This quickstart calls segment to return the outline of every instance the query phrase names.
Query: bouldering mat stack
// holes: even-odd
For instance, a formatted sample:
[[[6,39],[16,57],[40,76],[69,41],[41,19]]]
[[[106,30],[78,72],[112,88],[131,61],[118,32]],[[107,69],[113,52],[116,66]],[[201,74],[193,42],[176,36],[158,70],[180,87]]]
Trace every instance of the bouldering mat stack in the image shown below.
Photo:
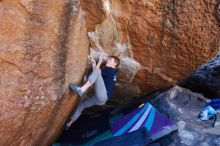
[[[146,103],[134,110],[132,112],[115,119],[111,121],[110,126],[111,124],[112,133],[113,137],[109,139],[96,143],[96,145],[121,145],[126,145],[128,144],[135,145],[131,142],[135,142],[136,138],[140,137],[139,138],[139,145],[145,145],[150,143],[176,130],[177,128],[175,122],[168,119],[163,115],[156,110],[151,104],[147,103]],[[137,137],[135,136],[138,135]]]
[[[76,123],[69,131],[65,132],[57,142],[61,144],[68,144],[68,146],[81,145],[85,146],[89,145],[102,146],[135,146],[148,145],[153,142],[163,137],[176,130],[177,127],[174,121],[168,119],[163,115],[156,110],[150,103],[145,103],[140,106],[135,108],[128,113],[124,114],[120,112],[113,116],[105,113],[98,116],[96,118],[84,119],[84,121],[77,120],[78,126]],[[88,124],[95,124],[92,126]],[[70,137],[67,140],[66,137]]]

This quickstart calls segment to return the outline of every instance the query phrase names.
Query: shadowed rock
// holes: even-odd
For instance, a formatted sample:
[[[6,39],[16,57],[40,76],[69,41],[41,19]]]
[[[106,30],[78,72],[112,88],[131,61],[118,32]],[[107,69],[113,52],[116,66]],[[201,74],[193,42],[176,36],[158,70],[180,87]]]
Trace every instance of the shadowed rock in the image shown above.
[[[193,73],[188,77],[184,80],[179,82],[178,84],[181,86],[189,89],[196,92],[203,93],[206,97],[213,98],[220,98],[220,55],[218,55],[205,64],[200,67],[199,68],[198,70]]]

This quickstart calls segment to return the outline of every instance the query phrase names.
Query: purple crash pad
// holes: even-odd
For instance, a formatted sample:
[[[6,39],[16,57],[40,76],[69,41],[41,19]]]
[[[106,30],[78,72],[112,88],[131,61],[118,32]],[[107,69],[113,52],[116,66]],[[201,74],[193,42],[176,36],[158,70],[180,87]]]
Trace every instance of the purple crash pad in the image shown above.
[[[153,141],[162,137],[177,129],[176,125],[174,121],[170,120],[156,110],[151,104],[147,103],[144,104],[130,113],[121,117],[118,119],[111,121],[111,127],[113,135],[114,136],[120,136],[124,134],[129,133],[133,131],[137,130],[143,127],[145,127],[148,133],[152,140]]]

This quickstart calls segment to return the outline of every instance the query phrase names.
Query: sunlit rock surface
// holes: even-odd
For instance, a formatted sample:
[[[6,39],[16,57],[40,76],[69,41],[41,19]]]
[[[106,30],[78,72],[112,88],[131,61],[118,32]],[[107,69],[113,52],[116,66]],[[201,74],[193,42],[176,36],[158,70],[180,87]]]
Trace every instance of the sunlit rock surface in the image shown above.
[[[51,144],[63,125],[68,115],[75,105],[77,100],[76,96],[70,96],[67,86],[69,82],[79,82],[86,67],[89,43],[87,36],[87,31],[85,22],[82,16],[83,13],[78,1],[65,1],[61,0],[53,1],[36,1],[16,0],[14,1],[0,1],[0,90],[0,146],[6,146],[11,145],[15,146],[22,145],[35,146],[39,145],[44,146]]]
[[[87,27],[90,28],[88,34],[90,41],[90,47],[92,51],[103,52],[120,56],[122,64],[120,67],[119,79],[120,83],[117,89],[117,97],[121,97],[121,98],[142,93],[143,94],[149,93],[175,84],[177,80],[182,80],[204,62],[216,55],[219,49],[219,26],[216,14],[218,2],[212,1],[171,1],[165,0],[161,1],[157,0],[138,0],[101,0],[92,3],[85,0],[81,0],[83,4],[82,7],[85,13]]]

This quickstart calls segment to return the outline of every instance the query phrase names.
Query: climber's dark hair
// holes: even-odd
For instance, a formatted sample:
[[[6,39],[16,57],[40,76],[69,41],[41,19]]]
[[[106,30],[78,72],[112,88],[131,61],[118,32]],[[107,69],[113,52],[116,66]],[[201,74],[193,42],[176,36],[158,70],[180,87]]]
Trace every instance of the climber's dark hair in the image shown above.
[[[109,57],[109,58],[113,58],[115,63],[116,63],[116,69],[119,65],[120,63],[120,59],[116,56],[112,55],[110,56]]]

